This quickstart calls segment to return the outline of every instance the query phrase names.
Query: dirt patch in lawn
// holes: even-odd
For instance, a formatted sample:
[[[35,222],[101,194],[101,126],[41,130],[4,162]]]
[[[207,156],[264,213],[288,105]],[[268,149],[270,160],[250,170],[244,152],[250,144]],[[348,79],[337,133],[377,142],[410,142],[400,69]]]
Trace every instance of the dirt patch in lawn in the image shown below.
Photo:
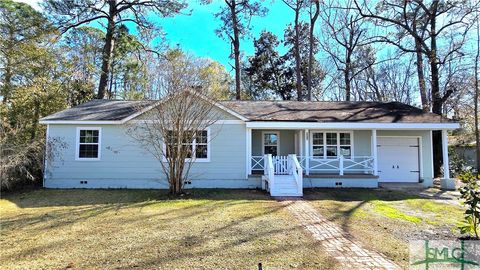
[[[38,190],[23,193],[9,194],[0,200],[0,221],[1,269],[92,269],[250,269],[255,269],[260,261],[268,269],[335,269],[336,260],[326,256],[320,246],[300,227],[283,206],[262,192],[245,190],[193,190],[191,195],[184,198],[172,198],[162,191],[148,190]]]
[[[340,190],[322,189],[305,190],[305,199],[309,200],[319,212],[339,225],[354,238],[365,244],[367,248],[370,248],[382,253],[405,268],[408,262],[408,243],[413,240],[432,239],[456,239],[460,236],[456,228],[463,215],[463,210],[460,206],[438,202],[434,200],[399,191],[386,190],[346,189]]]

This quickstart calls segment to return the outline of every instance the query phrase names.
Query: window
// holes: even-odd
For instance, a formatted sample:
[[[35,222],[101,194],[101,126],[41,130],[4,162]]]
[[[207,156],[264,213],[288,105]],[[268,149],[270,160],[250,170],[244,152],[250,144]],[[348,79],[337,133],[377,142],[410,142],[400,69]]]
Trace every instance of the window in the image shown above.
[[[349,133],[339,133],[339,137],[340,141],[339,147],[340,155],[342,155],[346,158],[351,158],[352,153],[351,148],[351,134]]]
[[[208,132],[205,130],[198,132],[196,137],[195,144],[195,155],[197,159],[204,159],[208,158]]]
[[[271,154],[274,156],[278,155],[278,153],[279,137],[278,132],[263,132],[263,153],[266,154]]]
[[[101,132],[101,128],[77,128],[77,146],[76,151],[77,149],[76,160],[100,160],[100,152]]]
[[[350,132],[312,132],[312,156],[322,158],[336,158],[340,155],[342,155],[346,158],[351,158],[352,154],[352,141]]]
[[[201,131],[195,132],[196,134],[193,132],[186,133],[183,139],[181,151],[187,150],[187,158],[192,158],[193,152],[195,156],[195,160],[200,161],[208,161],[209,157],[209,129]],[[176,143],[177,139],[173,131],[169,131],[169,133],[167,137],[168,145],[166,145],[166,157],[170,156],[175,151],[177,151]]]
[[[337,133],[326,133],[326,154],[327,158],[336,158],[337,154]]]
[[[320,133],[316,132],[318,133],[313,133],[312,138],[312,142],[313,148],[312,155],[315,157],[324,157],[324,137],[323,139],[324,134],[322,133]]]

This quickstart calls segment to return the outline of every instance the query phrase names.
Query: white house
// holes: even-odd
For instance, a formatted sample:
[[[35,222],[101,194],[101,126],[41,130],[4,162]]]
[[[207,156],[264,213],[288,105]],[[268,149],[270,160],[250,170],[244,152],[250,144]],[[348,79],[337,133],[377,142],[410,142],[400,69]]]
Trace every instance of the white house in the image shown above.
[[[224,101],[216,103],[216,109],[221,112],[221,119],[204,131],[203,137],[207,138],[192,141],[192,148],[202,147],[193,165],[186,188],[267,188],[272,195],[302,195],[303,187],[353,187],[376,188],[380,182],[422,183],[425,187],[431,186],[433,181],[432,131],[441,129],[443,137],[444,179],[441,183],[450,190],[455,185],[449,176],[447,143],[447,131],[459,128],[459,123],[402,103],[356,102],[242,101]],[[168,184],[157,160],[144,148],[126,134],[126,124],[147,112],[155,105],[155,101],[133,101],[95,100],[40,119],[41,123],[47,125],[47,138],[57,138],[65,143],[54,160],[45,164],[45,176],[44,187],[50,188],[168,188]],[[215,136],[209,139],[213,131]]]

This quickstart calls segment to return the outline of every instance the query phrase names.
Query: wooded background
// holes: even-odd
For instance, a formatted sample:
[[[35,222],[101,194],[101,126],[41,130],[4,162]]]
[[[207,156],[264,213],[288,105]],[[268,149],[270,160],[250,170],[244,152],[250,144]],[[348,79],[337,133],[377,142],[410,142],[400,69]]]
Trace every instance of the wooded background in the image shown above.
[[[187,68],[193,74],[190,87],[201,88],[214,99],[244,99],[251,100],[270,99],[293,100],[378,101],[382,102],[397,101],[420,107],[424,110],[454,118],[462,123],[462,130],[455,133],[455,140],[468,143],[476,139],[478,148],[478,66],[480,49],[479,18],[480,1],[474,0],[325,0],[276,0],[290,9],[291,23],[286,26],[283,37],[269,31],[268,26],[257,36],[253,36],[250,23],[253,17],[266,15],[271,1],[249,0],[223,0],[220,10],[212,10],[219,25],[216,34],[231,45],[232,67],[226,67],[215,61],[196,56],[179,46],[171,47],[163,41],[166,33],[151,20],[189,13],[188,1],[174,0],[86,0],[48,0],[41,3],[42,11],[38,11],[26,4],[5,0],[0,0],[0,115],[1,179],[3,188],[15,183],[41,179],[45,144],[45,127],[37,123],[41,117],[96,98],[119,99],[160,99],[172,78]],[[434,133],[435,174],[440,175],[441,147],[439,133]],[[246,55],[240,46],[253,37],[254,55]],[[202,5],[211,5],[212,0],[201,0]]]

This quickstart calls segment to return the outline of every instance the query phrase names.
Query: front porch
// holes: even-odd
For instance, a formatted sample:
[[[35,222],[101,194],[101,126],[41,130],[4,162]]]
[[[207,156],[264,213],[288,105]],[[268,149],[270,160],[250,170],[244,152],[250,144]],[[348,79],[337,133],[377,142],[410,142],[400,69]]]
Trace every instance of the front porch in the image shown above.
[[[301,196],[305,187],[354,187],[377,188],[379,182],[404,182],[421,184],[426,187],[431,186],[433,180],[432,143],[431,131],[399,130],[378,130],[374,129],[348,130],[343,129],[335,130],[281,129],[257,129],[247,128],[247,176],[257,176],[262,177],[262,187],[279,196]],[[282,185],[289,188],[288,193],[276,188]],[[444,131],[444,144],[448,143],[446,133]],[[448,165],[444,173],[448,177]],[[448,152],[443,157],[448,161]]]

